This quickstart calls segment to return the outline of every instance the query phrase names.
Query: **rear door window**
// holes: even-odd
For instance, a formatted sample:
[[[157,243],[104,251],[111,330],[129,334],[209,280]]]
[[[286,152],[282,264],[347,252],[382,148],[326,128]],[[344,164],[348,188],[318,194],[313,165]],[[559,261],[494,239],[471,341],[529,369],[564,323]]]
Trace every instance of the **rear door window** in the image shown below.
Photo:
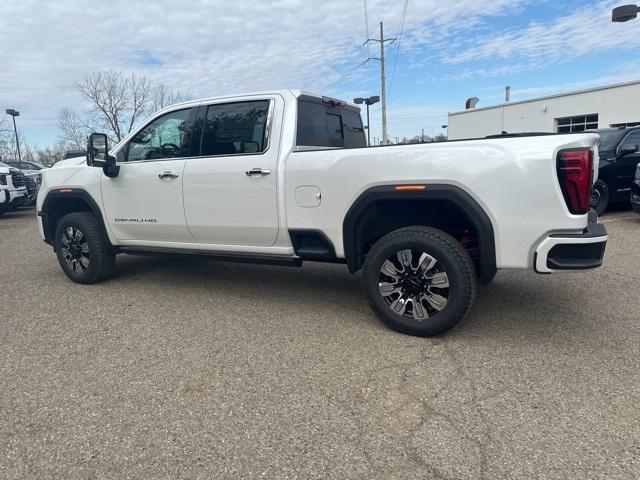
[[[336,147],[353,148],[366,146],[364,131],[360,117],[357,112],[320,103],[303,100],[298,100],[297,146]]]
[[[269,100],[254,101],[209,105],[203,125],[200,155],[205,156],[245,154],[252,154],[264,152],[267,148],[266,133],[269,105]]]

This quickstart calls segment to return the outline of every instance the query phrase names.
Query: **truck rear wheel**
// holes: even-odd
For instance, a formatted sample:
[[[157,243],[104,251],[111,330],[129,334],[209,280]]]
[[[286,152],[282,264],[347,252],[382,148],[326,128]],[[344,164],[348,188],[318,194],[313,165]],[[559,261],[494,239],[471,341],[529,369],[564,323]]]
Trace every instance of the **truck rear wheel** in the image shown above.
[[[84,284],[96,283],[109,277],[115,269],[115,255],[110,245],[103,235],[94,215],[88,212],[76,212],[64,216],[58,223],[55,234],[54,243],[57,256],[60,266],[69,279],[77,283]]]
[[[472,306],[476,288],[476,276],[472,260],[461,244],[445,232],[431,227],[411,226],[394,231],[384,236],[374,244],[367,256],[363,270],[363,275],[371,309],[387,326],[402,333],[419,336],[432,336],[444,333],[458,324]]]

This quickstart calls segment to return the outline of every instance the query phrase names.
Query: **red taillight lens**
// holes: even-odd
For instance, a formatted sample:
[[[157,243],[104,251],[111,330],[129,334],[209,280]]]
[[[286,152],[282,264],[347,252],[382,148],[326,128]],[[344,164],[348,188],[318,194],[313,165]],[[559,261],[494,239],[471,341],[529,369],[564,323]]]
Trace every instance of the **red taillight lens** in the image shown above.
[[[588,148],[583,148],[579,149],[572,149],[560,151],[558,155],[557,166],[558,177],[565,201],[569,209],[572,214],[583,214],[588,212],[593,178],[593,151]]]

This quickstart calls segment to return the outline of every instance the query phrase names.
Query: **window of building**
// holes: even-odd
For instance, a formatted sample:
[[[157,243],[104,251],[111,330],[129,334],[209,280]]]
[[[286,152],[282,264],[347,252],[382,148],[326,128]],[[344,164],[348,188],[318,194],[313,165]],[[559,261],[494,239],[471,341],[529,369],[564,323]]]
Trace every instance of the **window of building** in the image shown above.
[[[627,123],[621,123],[611,124],[610,126],[613,128],[624,128],[640,126],[640,122],[631,122]]]
[[[203,128],[201,150],[203,156],[262,153],[266,148],[265,137],[269,106],[269,100],[254,101],[209,105]]]
[[[590,114],[588,115],[583,115],[560,118],[556,119],[557,125],[557,132],[562,133],[581,132],[587,130],[598,128],[598,114]]]

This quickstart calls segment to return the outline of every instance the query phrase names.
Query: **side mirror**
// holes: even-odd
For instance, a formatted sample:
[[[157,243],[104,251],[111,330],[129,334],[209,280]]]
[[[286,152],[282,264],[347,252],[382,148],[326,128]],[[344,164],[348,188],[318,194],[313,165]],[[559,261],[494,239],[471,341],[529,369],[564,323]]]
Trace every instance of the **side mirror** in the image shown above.
[[[619,154],[620,156],[624,156],[636,153],[638,152],[638,145],[633,145],[629,144],[627,145],[623,145],[620,147]]]
[[[107,135],[102,133],[91,133],[88,138],[87,153],[87,165],[89,166],[102,167],[107,165],[108,153],[108,142]]]
[[[102,168],[106,176],[113,178],[118,176],[119,171],[119,166],[117,166],[115,157],[109,155],[107,135],[102,133],[91,133],[88,138],[87,155],[87,165]]]

